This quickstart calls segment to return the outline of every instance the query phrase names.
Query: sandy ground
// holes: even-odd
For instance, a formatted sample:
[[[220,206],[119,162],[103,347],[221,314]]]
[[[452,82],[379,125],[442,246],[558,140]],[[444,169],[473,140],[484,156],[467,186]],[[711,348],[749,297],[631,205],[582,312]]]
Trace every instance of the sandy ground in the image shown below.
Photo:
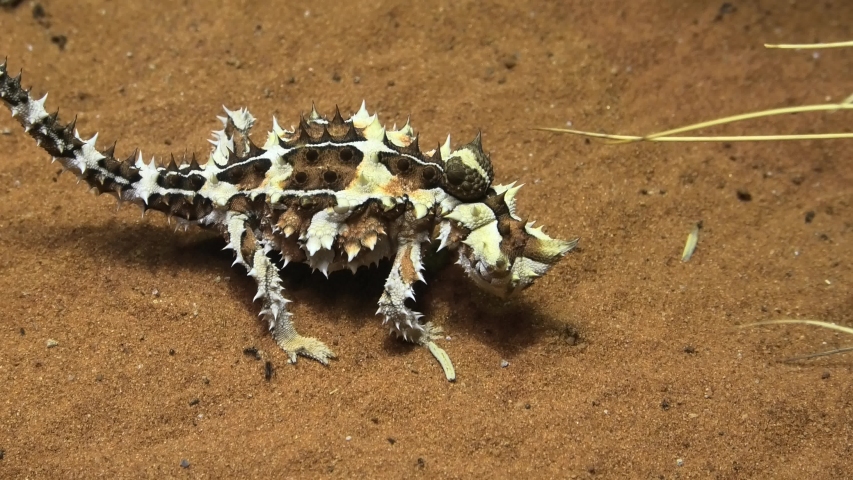
[[[385,270],[324,277],[290,266],[283,274],[300,330],[331,342],[340,358],[327,368],[305,359],[291,367],[257,318],[253,283],[231,260],[217,235],[199,230],[175,233],[157,213],[140,220],[138,208],[115,209],[114,199],[92,196],[56,167],[4,110],[0,116],[0,478],[180,477],[499,478],[849,478],[853,473],[853,357],[849,354],[790,364],[778,362],[790,356],[853,344],[852,337],[806,326],[736,329],[739,324],[786,317],[817,318],[851,325],[853,270],[853,142],[837,141],[776,144],[609,145],[531,130],[541,125],[642,133],[749,110],[843,99],[852,92],[853,50],[769,51],[761,43],[852,40],[853,8],[844,1],[736,1],[730,9],[718,1],[478,2],[342,2],[160,1],[46,0],[0,11],[0,52],[15,70],[69,120],[76,112],[81,135],[99,131],[102,146],[117,140],[122,157],[140,147],[146,156],[208,152],[207,140],[222,106],[249,106],[264,132],[274,116],[288,126],[315,101],[320,110],[354,112],[363,98],[391,125],[411,117],[425,147],[439,143],[449,131],[461,143],[481,129],[500,181],[522,181],[521,210],[558,237],[580,236],[582,246],[519,299],[505,304],[480,293],[452,266],[431,276],[419,304],[452,338],[442,343],[455,362],[460,380],[448,384],[428,351],[389,339],[374,313]],[[850,115],[838,113],[761,120],[702,133],[849,132]],[[679,259],[688,231],[700,220],[703,226],[696,255],[686,264]],[[242,352],[256,346],[275,369],[267,382],[262,362]]]

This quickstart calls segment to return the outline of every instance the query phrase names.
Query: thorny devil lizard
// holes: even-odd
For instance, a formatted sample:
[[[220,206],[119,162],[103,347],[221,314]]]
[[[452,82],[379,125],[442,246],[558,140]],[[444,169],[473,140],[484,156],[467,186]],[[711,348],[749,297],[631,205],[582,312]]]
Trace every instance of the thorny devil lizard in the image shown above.
[[[186,227],[191,224],[220,230],[237,260],[257,283],[256,299],[262,302],[261,316],[267,321],[273,337],[294,363],[299,354],[325,364],[335,355],[322,341],[298,334],[291,320],[276,264],[270,258],[271,251],[279,251],[284,263],[303,262],[325,274],[346,268],[354,271],[389,257],[393,262],[377,311],[391,332],[410,342],[426,346],[440,362],[449,381],[456,377],[448,355],[435,344],[440,328],[421,322],[422,315],[406,304],[414,299],[413,284],[422,281],[424,246],[436,238],[440,247],[458,252],[458,263],[478,286],[503,298],[530,285],[578,243],[554,239],[516,213],[516,196],[521,185],[492,185],[494,174],[489,156],[483,152],[479,135],[471,142],[452,150],[449,139],[435,150],[422,152],[411,125],[387,130],[364,107],[346,120],[337,109],[331,121],[313,110],[291,130],[281,128],[275,118],[264,145],[259,147],[248,136],[256,119],[245,109],[225,112],[222,130],[214,131],[209,161],[176,164],[174,158],[165,166],[145,161],[139,152],[122,161],[114,158],[114,147],[98,151],[95,146],[97,135],[83,141],[75,129],[75,121],[65,124],[44,109],[46,97],[35,99],[21,86],[20,77],[8,76],[5,61],[0,66],[0,97],[39,146],[98,193],[110,193],[120,201],[163,212]]]

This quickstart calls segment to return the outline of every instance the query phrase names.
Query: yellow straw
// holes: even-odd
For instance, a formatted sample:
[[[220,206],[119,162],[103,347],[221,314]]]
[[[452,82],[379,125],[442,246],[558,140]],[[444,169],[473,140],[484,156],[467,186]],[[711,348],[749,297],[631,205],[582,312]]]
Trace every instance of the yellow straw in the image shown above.
[[[535,129],[559,133],[567,133],[617,141],[614,143],[625,143],[641,141],[676,142],[692,142],[721,141],[729,142],[744,141],[808,140],[819,139],[832,139],[853,138],[853,133],[798,134],[788,135],[719,136],[706,136],[686,137],[672,136],[676,134],[729,123],[764,117],[787,114],[821,111],[832,111],[853,109],[853,94],[840,103],[811,105],[779,108],[736,115],[689,125],[644,136],[616,135],[568,129],[541,127]]]
[[[789,49],[809,49],[830,48],[853,47],[853,41],[845,41],[841,42],[820,43],[806,44],[763,44],[766,48]]]

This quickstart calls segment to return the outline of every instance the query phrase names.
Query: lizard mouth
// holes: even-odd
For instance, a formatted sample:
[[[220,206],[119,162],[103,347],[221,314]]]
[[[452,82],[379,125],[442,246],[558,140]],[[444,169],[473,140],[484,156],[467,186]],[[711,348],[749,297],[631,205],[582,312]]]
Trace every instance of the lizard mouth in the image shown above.
[[[474,253],[472,249],[466,245],[462,245],[460,249],[459,259],[458,262],[472,280],[476,284],[482,289],[500,297],[507,297],[513,294],[517,287],[512,280],[512,272],[511,268],[507,268],[508,263],[504,261],[502,265],[491,265],[481,260],[474,257]]]

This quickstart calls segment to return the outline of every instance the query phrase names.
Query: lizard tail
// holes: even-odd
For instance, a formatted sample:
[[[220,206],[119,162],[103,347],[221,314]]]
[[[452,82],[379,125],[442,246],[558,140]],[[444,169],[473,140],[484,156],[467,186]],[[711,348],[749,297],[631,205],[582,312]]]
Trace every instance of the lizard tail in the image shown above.
[[[5,60],[0,65],[0,98],[31,137],[46,151],[67,170],[71,171],[98,193],[110,193],[122,201],[127,201],[141,206],[143,210],[152,209],[189,221],[196,221],[211,213],[213,206],[205,196],[197,194],[207,181],[202,169],[193,157],[191,163],[178,166],[173,157],[168,166],[156,166],[153,159],[146,164],[138,150],[123,160],[117,160],[114,155],[115,145],[103,150],[95,149],[97,134],[87,140],[83,140],[75,129],[76,119],[65,125],[59,120],[58,113],[49,114],[44,107],[47,95],[39,99],[31,98],[29,90],[21,88],[21,73],[14,77],[8,74]]]

